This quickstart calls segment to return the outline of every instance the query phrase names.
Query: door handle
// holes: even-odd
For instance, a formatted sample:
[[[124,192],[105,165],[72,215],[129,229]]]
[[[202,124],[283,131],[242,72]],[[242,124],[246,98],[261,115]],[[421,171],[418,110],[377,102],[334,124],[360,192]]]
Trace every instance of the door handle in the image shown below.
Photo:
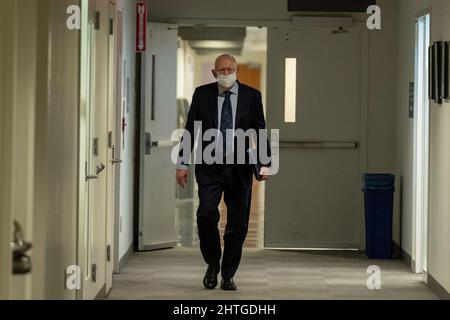
[[[97,166],[96,170],[97,176],[103,171],[107,168],[106,167],[102,162],[101,165]]]
[[[151,155],[152,148],[153,146],[152,137],[151,133],[147,133],[149,132],[145,133],[145,154],[147,155]]]
[[[175,141],[169,140],[160,140],[162,141],[154,140],[152,138],[152,134],[150,133],[145,133],[145,155],[151,155],[153,147],[154,148],[161,148],[172,147],[176,144]]]
[[[100,178],[97,176],[99,175],[96,176],[89,174],[88,163],[89,162],[85,162],[85,180],[86,182],[92,180]]]
[[[10,245],[13,252],[13,274],[20,275],[26,274],[30,273],[32,268],[31,259],[26,253],[28,251],[32,248],[32,244],[23,240],[23,235],[22,228],[18,222],[14,220],[14,225],[13,240]]]
[[[113,145],[112,150],[112,158],[111,162],[113,165],[116,164],[121,164],[122,162],[122,160],[120,159],[116,159],[115,157],[116,151],[115,153],[115,148]]]

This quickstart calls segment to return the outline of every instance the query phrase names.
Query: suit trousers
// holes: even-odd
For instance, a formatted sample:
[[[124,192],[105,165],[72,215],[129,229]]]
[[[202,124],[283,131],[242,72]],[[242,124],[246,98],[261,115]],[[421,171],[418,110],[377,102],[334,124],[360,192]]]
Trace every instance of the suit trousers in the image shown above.
[[[199,184],[199,207],[197,213],[197,224],[201,251],[204,259],[207,264],[215,264],[220,262],[222,254],[218,224],[220,220],[219,206],[223,195],[227,210],[227,223],[224,235],[224,248],[221,269],[222,278],[228,279],[233,278],[239,266],[242,254],[242,249],[248,230],[249,218],[251,202],[252,187],[245,187],[240,180],[238,174],[237,169],[235,165],[225,165],[215,164],[213,172],[208,183]]]

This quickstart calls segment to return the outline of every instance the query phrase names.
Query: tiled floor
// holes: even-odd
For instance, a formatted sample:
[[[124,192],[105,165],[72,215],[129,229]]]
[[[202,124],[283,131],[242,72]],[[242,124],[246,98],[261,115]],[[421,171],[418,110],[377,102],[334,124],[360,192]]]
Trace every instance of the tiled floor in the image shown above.
[[[438,299],[421,281],[421,276],[412,274],[400,260],[382,261],[367,260],[363,254],[356,252],[312,252],[278,251],[246,248],[241,266],[235,278],[239,290],[235,292],[225,292],[219,289],[211,291],[202,288],[202,278],[206,269],[198,248],[176,248],[146,253],[136,253],[128,262],[121,275],[115,276],[114,286],[109,295],[109,299],[172,299],[176,300],[239,299],[251,300],[256,299],[266,300],[271,299],[417,299]],[[369,265],[378,265],[381,269],[381,290],[368,290],[366,283],[369,276],[366,272]]]
[[[128,262],[120,275],[115,276],[113,288],[109,295],[108,299],[172,299],[176,300],[237,299],[253,300],[284,299],[438,299],[423,283],[420,275],[412,274],[406,265],[400,260],[381,261],[368,260],[361,252],[310,252],[263,250],[263,212],[264,184],[256,184],[254,190],[249,231],[240,268],[235,278],[239,290],[235,292],[225,292],[219,289],[211,291],[203,289],[202,280],[206,267],[199,251],[195,212],[198,202],[195,198],[180,201],[177,207],[177,217],[178,247],[173,249],[134,254]],[[378,265],[381,269],[381,290],[371,290],[367,289],[367,268],[371,265]],[[220,228],[222,235],[226,222],[225,207],[221,205],[221,218]]]

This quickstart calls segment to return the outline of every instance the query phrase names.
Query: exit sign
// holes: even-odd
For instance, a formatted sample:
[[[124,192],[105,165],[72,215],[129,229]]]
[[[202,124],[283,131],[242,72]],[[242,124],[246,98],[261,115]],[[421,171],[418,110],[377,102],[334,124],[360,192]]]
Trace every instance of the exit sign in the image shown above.
[[[136,52],[141,53],[145,52],[146,50],[147,43],[146,39],[147,35],[147,3],[143,2],[138,2],[140,3],[136,3]]]

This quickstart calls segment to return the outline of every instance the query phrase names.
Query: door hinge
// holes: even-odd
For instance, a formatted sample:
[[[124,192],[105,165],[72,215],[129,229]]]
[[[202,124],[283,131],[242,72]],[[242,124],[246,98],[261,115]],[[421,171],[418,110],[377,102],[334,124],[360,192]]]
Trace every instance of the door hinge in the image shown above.
[[[108,134],[108,148],[112,148],[113,146],[113,133],[111,130]]]
[[[95,14],[95,30],[100,30],[100,11],[96,11]]]
[[[100,11],[95,11],[95,30],[100,30]]]
[[[97,280],[97,264],[93,264],[92,267],[92,271],[91,269],[92,275],[92,282],[94,282],[94,284]]]
[[[114,20],[112,17],[110,20],[110,28],[109,32],[110,36],[113,36],[114,34]]]
[[[107,262],[110,262],[111,260],[111,245],[108,245],[107,248]]]
[[[94,138],[93,141],[93,156],[96,157],[99,155],[99,140],[98,138]]]

